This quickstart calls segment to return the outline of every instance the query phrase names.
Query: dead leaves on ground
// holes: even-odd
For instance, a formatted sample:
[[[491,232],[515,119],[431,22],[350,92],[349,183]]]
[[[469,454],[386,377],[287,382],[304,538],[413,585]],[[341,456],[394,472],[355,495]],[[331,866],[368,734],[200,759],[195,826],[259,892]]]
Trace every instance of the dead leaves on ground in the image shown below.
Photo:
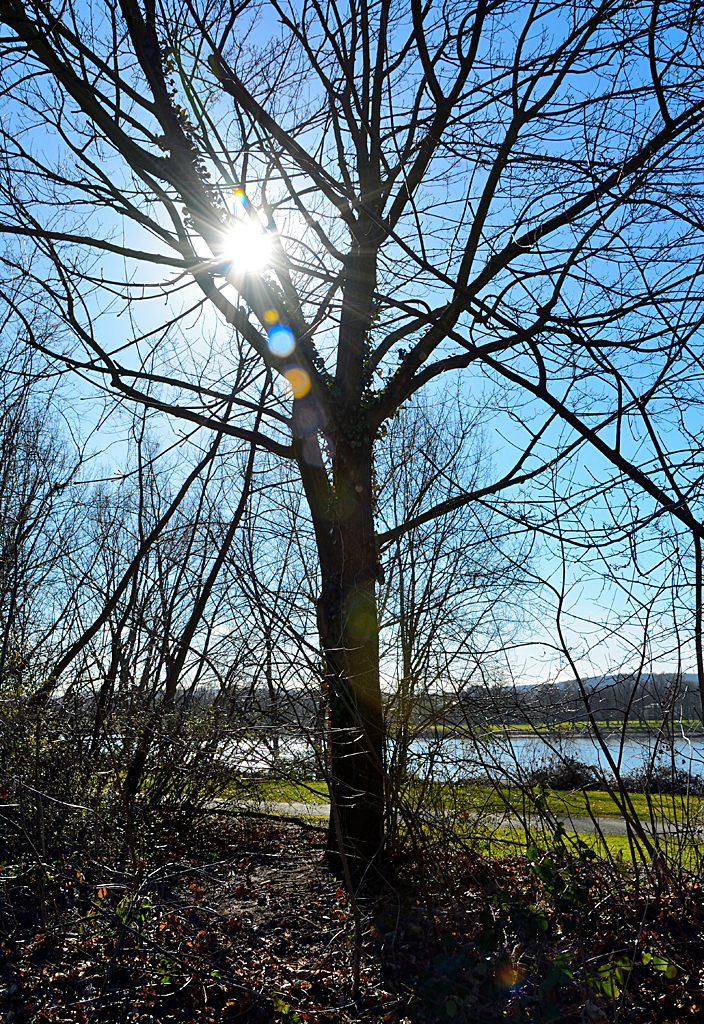
[[[570,914],[542,907],[540,881],[523,860],[468,865],[464,884],[420,898],[411,885],[365,902],[359,998],[352,1000],[353,927],[346,894],[323,866],[321,841],[292,826],[226,824],[213,831],[210,844],[199,841],[198,859],[190,859],[185,848],[167,862],[129,875],[102,863],[26,865],[6,874],[0,893],[0,1021],[4,1024],[195,1022],[209,1024],[310,1021],[314,1024],[350,1024],[354,1021],[395,1024],[407,1017],[423,1022],[522,1020],[546,1023],[557,1020],[602,1024],[618,1015],[621,1024],[704,1020],[704,943],[698,899],[644,893],[597,899],[599,867],[591,864],[587,881],[599,906],[588,943],[569,929]]]

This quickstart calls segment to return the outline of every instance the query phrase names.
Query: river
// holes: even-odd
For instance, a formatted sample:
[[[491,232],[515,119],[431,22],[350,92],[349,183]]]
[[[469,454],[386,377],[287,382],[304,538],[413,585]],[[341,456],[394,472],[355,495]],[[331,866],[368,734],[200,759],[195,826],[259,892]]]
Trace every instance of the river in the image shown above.
[[[408,763],[409,771],[425,776],[431,773],[439,779],[462,779],[484,774],[512,774],[519,769],[524,770],[552,758],[567,756],[607,772],[610,768],[607,755],[602,746],[589,735],[566,736],[562,734],[534,735],[520,735],[504,736],[492,735],[479,741],[452,736],[438,737],[417,737],[410,745]],[[656,743],[655,736],[627,736],[622,741],[619,732],[604,733],[604,743],[610,756],[624,775],[640,770],[649,761],[670,770],[674,759],[675,767],[694,776],[704,776],[704,736],[680,736],[672,744],[665,742]],[[273,769],[273,758],[264,743],[236,744],[237,754],[232,758],[234,744],[229,746],[228,755],[245,771],[263,771]],[[304,739],[288,739],[281,740],[278,763],[299,759],[311,752]]]
[[[670,769],[674,758],[675,767],[693,775],[704,775],[704,736],[680,736],[672,744],[665,742],[656,743],[655,736],[627,736],[622,740],[619,733],[604,734],[605,749],[590,735],[566,736],[562,734],[536,735],[492,736],[481,743],[449,737],[441,740],[417,738],[412,745],[413,768],[420,772],[432,766],[438,773],[458,777],[480,773],[484,770],[505,771],[529,768],[547,760],[566,756],[608,772],[610,768],[608,754],[623,774],[636,772],[649,762]]]

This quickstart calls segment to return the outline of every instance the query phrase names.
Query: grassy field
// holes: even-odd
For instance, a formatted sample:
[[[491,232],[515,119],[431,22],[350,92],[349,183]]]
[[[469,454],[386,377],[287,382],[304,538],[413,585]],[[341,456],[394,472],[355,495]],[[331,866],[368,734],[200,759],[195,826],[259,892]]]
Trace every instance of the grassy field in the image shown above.
[[[547,851],[551,848],[552,844],[549,836],[545,837],[535,833],[529,834],[525,829],[506,829],[502,828],[479,838],[479,842],[473,845],[484,855],[502,857],[524,855],[530,843],[535,843],[538,848]],[[623,836],[605,835],[600,836],[592,833],[572,833],[568,831],[566,835],[565,844],[569,848],[571,844],[580,841],[601,859],[608,858],[629,866],[634,862],[634,851],[627,837]],[[660,847],[670,867],[676,864],[689,870],[700,871],[704,852],[704,843],[680,843],[672,839],[660,839]]]
[[[531,842],[538,839],[537,846],[541,847],[540,838],[528,833],[523,829],[502,829],[494,831],[478,844],[478,850],[486,855],[503,857],[508,856],[523,855]],[[569,839],[580,840],[600,858],[608,857],[626,863],[633,863],[632,849],[626,836],[598,836],[592,833],[568,833]]]
[[[483,856],[502,857],[524,855],[531,841],[547,851],[553,847],[554,839],[551,830],[536,827],[530,831],[519,827],[496,827],[483,823],[482,817],[512,809],[518,814],[530,814],[536,811],[536,800],[544,796],[546,809],[557,815],[589,816],[590,809],[595,818],[620,817],[620,812],[610,796],[602,791],[573,792],[556,790],[543,795],[535,789],[532,794],[514,790],[473,785],[448,787],[437,786],[433,788],[431,805],[442,806],[449,813],[457,839],[463,844],[467,842]],[[250,787],[233,789],[226,795],[242,800],[257,800],[265,813],[272,804],[299,803],[324,806],[329,800],[326,783],[313,781],[295,783],[270,780],[259,780]],[[579,840],[601,859],[609,859],[628,866],[634,862],[634,852],[627,837],[572,831],[566,822],[565,842],[568,848]],[[704,799],[653,795],[650,799],[654,817],[670,821],[704,821]],[[692,870],[701,870],[704,844],[691,842],[691,834],[686,838],[660,838],[660,845],[668,863]],[[630,794],[636,815],[647,821],[651,817],[647,798],[643,793]],[[424,797],[422,784],[413,784],[405,794],[412,804]],[[316,819],[314,810],[308,817]]]
[[[314,781],[304,781],[296,783],[276,780],[255,780],[248,784],[234,782],[224,790],[222,795],[227,798],[268,803],[293,803],[326,804],[330,801],[326,782]]]
[[[455,795],[462,809],[497,811],[503,810],[507,805],[519,810],[528,810],[535,799],[544,796],[546,808],[553,813],[563,815],[587,816],[591,813],[597,817],[621,817],[621,811],[606,791],[592,790],[577,792],[554,790],[544,794],[536,789],[529,793],[505,788],[497,789],[486,787],[472,786],[457,790]],[[638,817],[648,820],[652,811],[656,818],[671,820],[691,819],[695,817],[704,819],[704,798],[660,795],[647,796],[641,793],[632,793],[630,797],[634,810]]]
[[[515,789],[472,786],[434,787],[432,797],[436,801],[441,800],[447,809],[455,808],[459,811],[485,812],[490,813],[503,811],[508,805],[519,812],[528,811],[543,794],[535,788],[531,794]],[[234,783],[223,795],[235,799],[257,800],[263,803],[291,803],[328,804],[329,798],[326,783],[318,781],[292,782],[264,780],[252,784],[250,789]],[[556,790],[545,794],[546,809],[560,815],[589,816],[590,812],[596,817],[620,817],[622,813],[607,792],[595,790],[576,792]],[[695,819],[704,821],[704,798],[660,795],[655,794],[649,798],[643,793],[635,793],[630,795],[633,808],[638,817],[649,821],[651,810],[657,819],[676,820]],[[406,793],[411,803],[423,797],[423,786],[414,784]]]

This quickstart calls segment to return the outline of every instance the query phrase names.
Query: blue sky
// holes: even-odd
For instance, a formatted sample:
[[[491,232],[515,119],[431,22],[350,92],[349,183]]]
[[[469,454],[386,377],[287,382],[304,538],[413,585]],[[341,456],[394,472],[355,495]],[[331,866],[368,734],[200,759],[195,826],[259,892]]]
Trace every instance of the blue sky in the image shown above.
[[[488,323],[467,314],[459,322],[464,337],[478,344],[509,333],[508,323],[530,326],[569,259],[575,260],[554,312],[564,326],[571,316],[581,319],[573,353],[568,330],[547,339],[542,349],[555,395],[570,394],[571,405],[588,424],[607,414],[615,402],[614,368],[638,398],[663,373],[652,410],[659,437],[684,487],[702,471],[695,453],[702,433],[699,365],[686,349],[700,351],[700,332],[689,333],[701,305],[700,280],[701,236],[669,212],[645,222],[640,207],[626,205],[594,230],[564,228],[540,248],[531,249],[481,292],[481,302],[494,311]],[[540,534],[533,568],[544,589],[525,609],[524,643],[508,659],[519,681],[564,671],[564,657],[554,651],[556,590],[566,592],[564,614],[569,645],[589,675],[637,660],[644,652],[656,667],[672,668],[674,626],[681,623],[679,649],[690,667],[691,587],[678,576],[677,556],[689,550],[686,536],[676,539],[667,515],[630,538],[627,519],[651,514],[656,506],[631,488],[600,492],[616,474],[605,458],[584,445],[552,476],[505,495],[508,512],[549,521],[548,534]],[[625,126],[643,138],[657,131],[658,103],[651,92],[629,123],[626,85],[647,86],[648,62],[645,50],[633,54],[630,67],[621,66],[616,47],[595,73],[576,63],[562,84],[561,103],[575,100],[570,124],[545,118],[526,129],[501,187],[494,197],[475,258],[477,268],[539,217],[552,216],[585,191],[585,173],[569,170],[569,159],[607,161],[622,150]],[[86,286],[84,318],[93,322],[97,338],[130,369],[152,360],[150,349],[166,317],[183,318],[155,347],[153,368],[220,385],[234,373],[228,332],[211,308],[197,308],[201,295],[192,283],[164,285],[163,269],[100,254],[93,268],[94,285]],[[511,115],[509,100],[485,103],[466,130],[459,124],[452,147],[463,156],[458,163],[449,150],[436,161],[434,179],[418,200],[417,222],[410,214],[402,226],[408,245],[419,245],[415,223],[421,224],[430,262],[453,274],[459,267],[459,239],[467,240],[491,171],[491,155]],[[537,379],[534,355],[524,346],[497,357],[501,367],[471,367],[459,378],[462,404],[482,408],[488,477],[501,474],[549,416],[545,406],[500,378],[500,368]],[[399,245],[389,244],[383,257],[379,291],[387,290],[388,312],[373,333],[379,338],[388,329],[399,297],[415,307],[445,303],[451,295],[446,283],[408,258]],[[101,425],[91,440],[108,470],[123,460],[129,416],[113,412],[102,422],[102,401],[84,381],[68,385],[72,412],[86,433]],[[282,98],[298,66],[277,67],[276,44],[281,30],[271,13],[257,21],[249,40],[249,64],[265,78],[274,75]],[[647,468],[667,487],[665,476],[654,464],[653,445],[636,410],[609,425],[601,435],[614,445],[618,429],[621,452]],[[660,170],[655,191],[679,210],[698,206],[701,188],[680,150],[676,164]],[[155,248],[154,239],[128,219],[83,206],[87,229],[133,246]],[[292,257],[314,238],[292,200],[276,208],[273,218]],[[673,117],[702,87],[688,72],[685,51],[674,60],[667,80]],[[541,6],[542,21],[528,30],[522,45],[538,54],[543,40],[564,35],[570,26],[548,5]],[[490,49],[502,40],[516,46],[521,25],[517,14],[487,43],[473,88],[480,98],[492,71]],[[557,447],[572,441],[569,429],[555,424],[546,431],[526,468],[549,460]],[[612,120],[579,123],[579,111],[610,87]],[[599,325],[597,314],[645,286],[649,300]],[[305,202],[337,241],[345,235],[339,219],[319,197]],[[57,142],[40,125],[31,142],[52,163],[60,164]],[[164,446],[191,427],[163,420],[153,426]],[[631,18],[636,28],[645,8],[632,4],[608,30],[616,37]],[[396,78],[394,104],[403,110],[413,67]],[[130,174],[108,155],[101,170],[126,187]],[[672,26],[660,38],[664,61],[682,37]],[[131,305],[104,284],[110,278],[129,280]],[[335,316],[319,332],[322,353],[330,358]],[[224,124],[230,104],[219,96],[209,107],[213,118]],[[580,547],[588,534],[610,545],[608,559],[601,561],[598,548]],[[669,380],[666,371],[673,345],[681,341],[684,353]],[[397,346],[382,363],[380,385],[398,365]],[[316,104],[315,85],[301,81],[298,102]],[[548,68],[533,87],[539,96],[556,78]],[[316,142],[317,122],[313,119],[300,138]],[[262,193],[255,175],[247,194],[258,204]],[[319,265],[332,274],[336,260],[322,254]],[[325,290],[322,283],[310,292],[308,310]],[[602,350],[588,351],[591,324]],[[566,540],[566,562],[561,557],[556,525]],[[285,192],[279,181],[268,196],[273,203]],[[167,225],[164,210],[150,212],[160,227]],[[230,184],[214,174],[230,204]],[[81,221],[77,206],[66,213],[67,221]],[[612,367],[598,363],[605,350]],[[334,146],[326,151],[333,169]],[[561,498],[551,501],[553,483]],[[399,17],[397,33],[408,24]],[[156,333],[134,344],[134,337]]]

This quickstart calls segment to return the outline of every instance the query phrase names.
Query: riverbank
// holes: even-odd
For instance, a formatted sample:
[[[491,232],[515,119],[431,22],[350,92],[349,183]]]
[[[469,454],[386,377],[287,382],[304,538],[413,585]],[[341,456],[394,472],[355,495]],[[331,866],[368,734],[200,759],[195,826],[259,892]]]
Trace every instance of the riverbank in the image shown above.
[[[489,725],[471,730],[458,726],[429,729],[418,733],[414,738],[423,741],[452,739],[459,740],[483,740],[493,738],[552,738],[562,741],[572,739],[594,739],[594,730],[588,722],[579,724]],[[658,739],[662,742],[667,740],[667,736],[672,733],[672,724],[668,723],[668,730],[663,732],[663,722],[630,723],[624,728],[623,723],[614,720],[597,722],[597,726],[602,736],[623,736],[627,739]],[[700,722],[676,723],[676,738],[704,739],[704,729]],[[389,741],[395,742],[392,734]]]

